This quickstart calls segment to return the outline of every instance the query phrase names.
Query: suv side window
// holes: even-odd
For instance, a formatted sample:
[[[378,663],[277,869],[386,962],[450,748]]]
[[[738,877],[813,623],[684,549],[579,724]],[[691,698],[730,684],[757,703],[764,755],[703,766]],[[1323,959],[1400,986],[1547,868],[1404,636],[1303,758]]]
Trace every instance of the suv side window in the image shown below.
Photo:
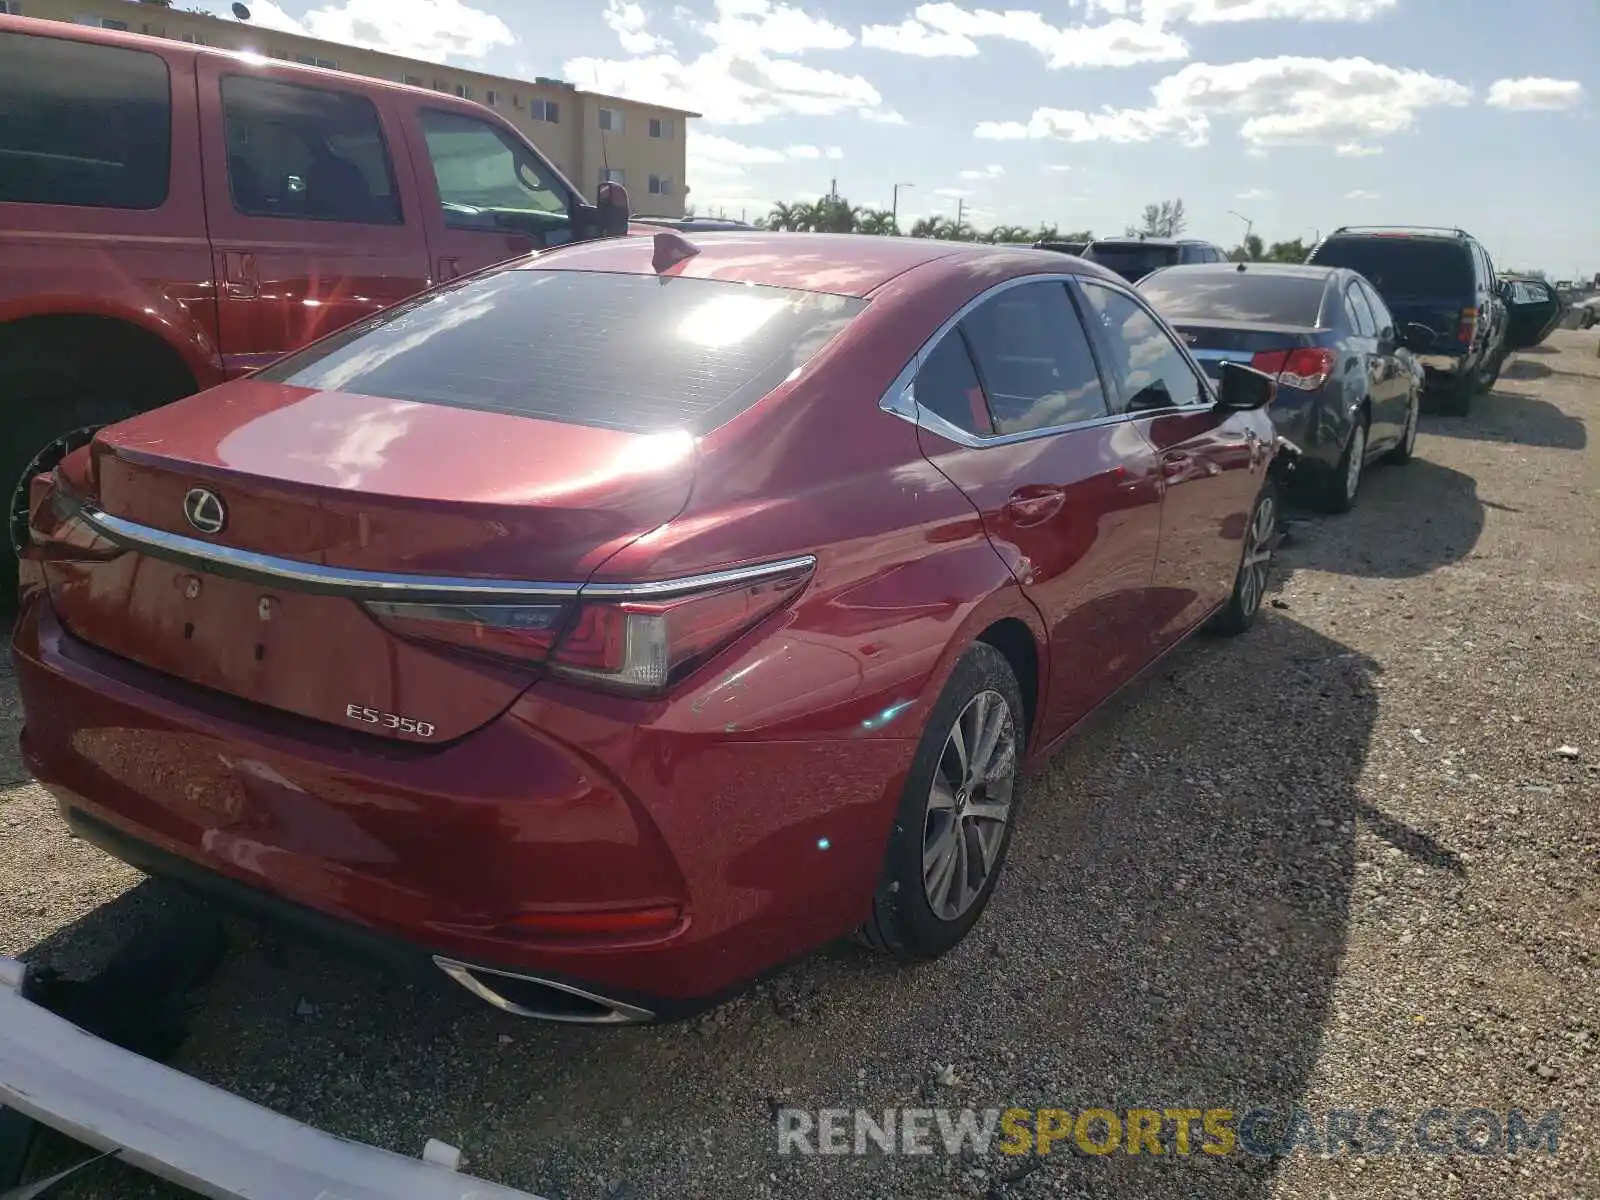
[[[1346,303],[1357,331],[1363,337],[1377,337],[1377,327],[1374,315],[1358,286],[1353,282],[1346,288]]]
[[[978,306],[961,322],[988,402],[996,433],[1003,435],[1053,428],[1109,415],[1105,394],[1090,344],[1063,282],[1041,281],[1008,288]]]
[[[1094,281],[1085,278],[1080,283],[1093,315],[1102,322],[1112,358],[1106,369],[1120,384],[1121,400],[1114,400],[1117,412],[1149,411],[1160,408],[1201,406],[1211,403],[1210,391],[1195,372],[1182,349],[1147,310],[1125,294]]]
[[[535,159],[493,123],[452,111],[425,109],[420,113],[422,128],[437,185],[446,226],[459,229],[488,230],[519,229],[518,220],[530,226],[519,231],[532,232],[567,222],[570,199],[565,188]]]
[[[51,204],[138,210],[158,209],[167,200],[171,170],[171,94],[166,62],[149,52],[34,35],[2,33],[0,41],[0,183],[0,202]]]
[[[227,171],[234,206],[242,215],[392,226],[403,223],[393,170],[376,109],[365,96],[248,76],[228,75],[221,80],[222,107],[228,152]]]
[[[1374,319],[1379,337],[1390,339],[1394,338],[1396,331],[1393,317],[1381,297],[1370,287],[1358,279],[1353,285],[1359,295],[1366,301]]]

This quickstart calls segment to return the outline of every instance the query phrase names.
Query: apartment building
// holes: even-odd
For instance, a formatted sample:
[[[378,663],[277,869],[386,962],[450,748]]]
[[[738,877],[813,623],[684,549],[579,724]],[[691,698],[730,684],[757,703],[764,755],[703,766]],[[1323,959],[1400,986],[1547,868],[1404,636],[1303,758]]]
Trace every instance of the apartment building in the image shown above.
[[[519,80],[392,55],[181,10],[153,0],[0,0],[0,12],[116,29],[334,69],[448,93],[487,105],[522,130],[575,184],[592,197],[598,184],[607,178],[627,185],[635,212],[681,216],[687,203],[685,123],[699,114],[590,92],[558,79]]]

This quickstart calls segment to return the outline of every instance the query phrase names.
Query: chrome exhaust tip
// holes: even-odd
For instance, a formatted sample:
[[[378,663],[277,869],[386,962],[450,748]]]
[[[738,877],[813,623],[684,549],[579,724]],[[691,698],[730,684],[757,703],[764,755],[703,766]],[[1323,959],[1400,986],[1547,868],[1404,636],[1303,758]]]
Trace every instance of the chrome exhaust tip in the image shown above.
[[[601,1025],[643,1024],[657,1019],[653,1012],[567,984],[534,976],[476,966],[435,955],[432,962],[447,976],[478,998],[509,1014],[530,1019],[568,1024]]]

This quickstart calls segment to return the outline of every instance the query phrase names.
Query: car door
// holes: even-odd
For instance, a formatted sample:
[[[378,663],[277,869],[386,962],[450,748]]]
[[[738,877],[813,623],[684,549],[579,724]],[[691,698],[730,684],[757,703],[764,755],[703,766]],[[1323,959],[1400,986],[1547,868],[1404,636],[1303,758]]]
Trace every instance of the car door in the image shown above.
[[[409,95],[397,100],[405,113],[408,142],[418,170],[418,185],[435,277],[444,280],[574,239],[578,197],[565,180],[501,122]]]
[[[202,54],[196,67],[201,99],[203,179],[218,300],[219,333],[225,370],[230,376],[245,372],[410,296],[429,284],[427,249],[417,214],[405,212],[399,180],[411,170],[395,119],[366,93],[319,82],[314,86],[256,69],[234,59]]]
[[[1489,354],[1504,348],[1510,313],[1492,259],[1487,250],[1479,242],[1473,245],[1480,275],[1480,307],[1480,311],[1487,311],[1490,315],[1486,343]]]
[[[1345,285],[1346,302],[1359,335],[1351,340],[1363,355],[1370,415],[1367,446],[1372,449],[1388,444],[1399,437],[1405,422],[1409,391],[1409,378],[1401,374],[1401,365],[1395,354],[1395,333],[1391,316],[1386,331],[1371,303],[1368,293],[1359,280],[1351,279]]]
[[[1555,291],[1541,280],[1506,280],[1505,292],[1508,315],[1504,346],[1507,351],[1526,349],[1542,343],[1559,322],[1562,312],[1561,302]]]
[[[1209,384],[1167,326],[1134,294],[1105,282],[1085,278],[1077,281],[1090,321],[1111,385],[1113,412],[1131,420],[1157,452],[1162,491],[1159,542],[1150,596],[1149,653],[1165,651],[1230,596],[1242,552],[1242,541],[1270,454],[1243,416],[1217,412]]]
[[[1049,663],[1043,722],[1044,737],[1054,739],[1145,665],[1149,655],[1147,600],[1160,531],[1160,484],[1154,452],[1133,421],[1112,418],[1095,356],[1063,277],[1001,283],[966,309],[926,352],[913,385],[923,452],[973,503],[991,540],[1040,614],[1049,633]]]

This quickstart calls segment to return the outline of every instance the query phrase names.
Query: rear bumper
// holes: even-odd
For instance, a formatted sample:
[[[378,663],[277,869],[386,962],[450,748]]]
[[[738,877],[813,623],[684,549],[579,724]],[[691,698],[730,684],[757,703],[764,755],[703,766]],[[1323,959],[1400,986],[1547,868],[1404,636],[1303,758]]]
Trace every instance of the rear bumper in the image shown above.
[[[1469,360],[1469,355],[1464,351],[1459,354],[1426,354],[1417,357],[1429,376],[1455,377],[1465,373]]]
[[[23,996],[24,964],[0,956],[0,1102],[101,1152],[114,1150],[128,1164],[217,1200],[269,1197],[290,1200],[533,1200],[530,1194],[462,1175],[446,1167],[335,1137],[88,1034]]]
[[[701,730],[727,717],[686,704],[654,726],[630,724],[593,696],[566,698],[542,685],[480,730],[434,751],[398,747],[208,692],[99,651],[62,629],[45,594],[25,603],[12,644],[25,715],[23,760],[87,838],[150,873],[174,876],[251,909],[452,978],[494,1003],[455,969],[464,964],[514,1013],[566,1019],[540,1007],[554,991],[601,998],[604,1021],[685,1015],[724,998],[758,976],[853,928],[867,913],[893,805],[915,742],[881,737],[829,741],[725,738]],[[554,938],[517,927],[515,914],[635,910],[664,905],[681,907],[679,924],[662,933]]]

